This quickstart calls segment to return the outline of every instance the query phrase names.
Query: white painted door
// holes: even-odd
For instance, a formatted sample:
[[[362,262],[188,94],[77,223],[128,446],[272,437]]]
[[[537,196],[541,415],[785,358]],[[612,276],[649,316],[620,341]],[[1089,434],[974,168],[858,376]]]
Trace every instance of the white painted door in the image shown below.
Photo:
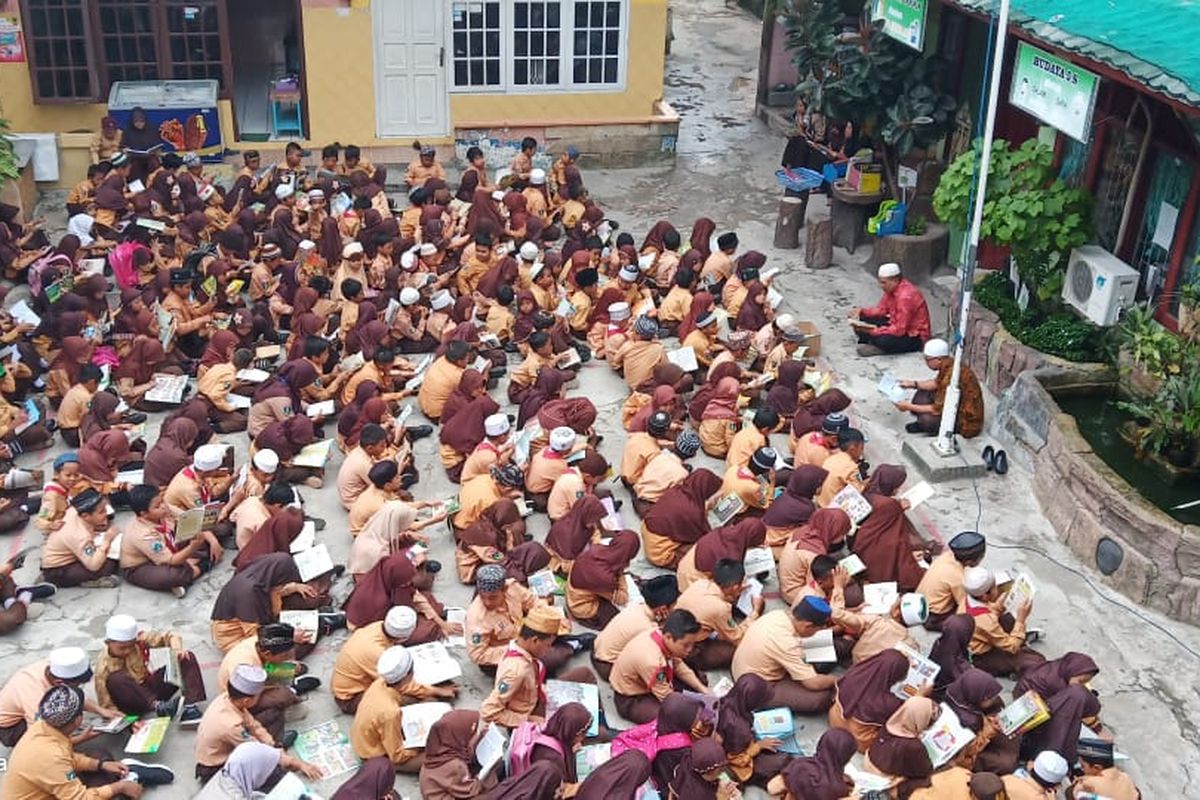
[[[374,45],[377,131],[380,138],[397,137],[442,136],[449,133],[445,59],[445,11],[442,0],[371,0]]]

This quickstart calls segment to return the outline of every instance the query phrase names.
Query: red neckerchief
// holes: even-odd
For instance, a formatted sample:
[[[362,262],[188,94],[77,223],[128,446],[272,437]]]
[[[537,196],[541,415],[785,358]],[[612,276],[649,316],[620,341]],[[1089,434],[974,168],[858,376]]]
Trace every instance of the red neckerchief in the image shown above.
[[[189,479],[195,481],[199,486],[201,501],[202,505],[207,504],[210,498],[209,489],[205,482],[198,477],[190,464],[182,470],[182,474]]]
[[[173,554],[178,552],[174,534],[174,530],[165,519],[154,529],[162,535],[165,543],[169,551]]]
[[[974,598],[968,597],[965,604],[966,610],[969,615],[973,617],[979,617],[984,616],[991,612],[991,610],[987,604],[983,604],[975,605]]]
[[[499,455],[499,450],[489,441],[485,440],[477,446],[477,449],[482,449],[489,450]]]
[[[64,497],[68,497],[68,493],[66,489],[60,485],[54,482],[52,482],[45,484],[43,491],[54,494],[58,494]]]
[[[674,676],[674,670],[671,657],[666,647],[660,630],[653,629],[650,635],[662,654],[666,663],[664,670],[666,677],[666,683],[673,686]],[[653,681],[649,686],[653,689]]]
[[[540,659],[535,658],[514,643],[509,644],[504,655],[505,658],[513,657],[528,658],[532,659],[536,665],[537,683],[539,698],[543,704],[548,700],[544,690],[544,685],[547,675],[547,671],[545,666]]]
[[[551,449],[552,448],[546,447],[542,452],[542,457],[549,459],[562,459],[565,454],[560,453]]]

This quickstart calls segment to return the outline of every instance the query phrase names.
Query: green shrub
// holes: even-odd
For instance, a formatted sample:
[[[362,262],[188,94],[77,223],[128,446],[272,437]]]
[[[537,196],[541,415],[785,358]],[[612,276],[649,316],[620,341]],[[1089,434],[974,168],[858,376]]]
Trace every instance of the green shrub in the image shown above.
[[[1024,344],[1042,352],[1074,362],[1101,361],[1104,350],[1104,334],[1101,329],[1067,311],[1042,312],[1032,306],[1023,312],[1011,293],[1009,282],[1002,272],[991,272],[974,288],[974,301],[997,314],[1006,330]]]

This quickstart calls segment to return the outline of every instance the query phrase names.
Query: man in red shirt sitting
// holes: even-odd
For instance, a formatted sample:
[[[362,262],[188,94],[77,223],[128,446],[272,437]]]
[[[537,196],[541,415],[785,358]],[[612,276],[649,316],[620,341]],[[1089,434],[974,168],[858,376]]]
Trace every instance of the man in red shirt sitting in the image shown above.
[[[860,356],[872,356],[919,351],[931,334],[929,313],[926,301],[917,287],[902,276],[900,266],[894,263],[885,263],[878,268],[878,281],[885,294],[874,308],[852,308],[848,315],[859,340],[857,351]]]

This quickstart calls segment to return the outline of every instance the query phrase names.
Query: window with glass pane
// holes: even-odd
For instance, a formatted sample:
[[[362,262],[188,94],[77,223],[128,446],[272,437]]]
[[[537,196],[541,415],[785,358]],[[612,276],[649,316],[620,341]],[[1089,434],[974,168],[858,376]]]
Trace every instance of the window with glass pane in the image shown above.
[[[453,35],[453,84],[457,87],[501,87],[501,60],[500,53],[501,31],[501,5],[498,0],[454,1],[451,7]]]
[[[40,99],[65,100],[90,100],[95,98],[98,88],[94,80],[88,53],[85,0],[25,0],[22,17],[28,46],[30,50],[30,67],[35,95]]]
[[[158,58],[153,9],[150,0],[98,0],[97,4],[102,36],[102,47],[110,81],[154,80],[159,78]]]
[[[217,0],[165,0],[168,42],[172,64],[172,77],[177,80],[194,79],[217,79],[223,88],[223,66],[218,5]]]
[[[561,45],[561,3],[556,0],[548,2],[519,2],[514,3],[513,15],[513,82],[517,85],[556,85],[560,83]]]
[[[601,85],[618,83],[621,54],[621,2],[617,0],[575,0],[574,5],[573,80],[575,84]]]

